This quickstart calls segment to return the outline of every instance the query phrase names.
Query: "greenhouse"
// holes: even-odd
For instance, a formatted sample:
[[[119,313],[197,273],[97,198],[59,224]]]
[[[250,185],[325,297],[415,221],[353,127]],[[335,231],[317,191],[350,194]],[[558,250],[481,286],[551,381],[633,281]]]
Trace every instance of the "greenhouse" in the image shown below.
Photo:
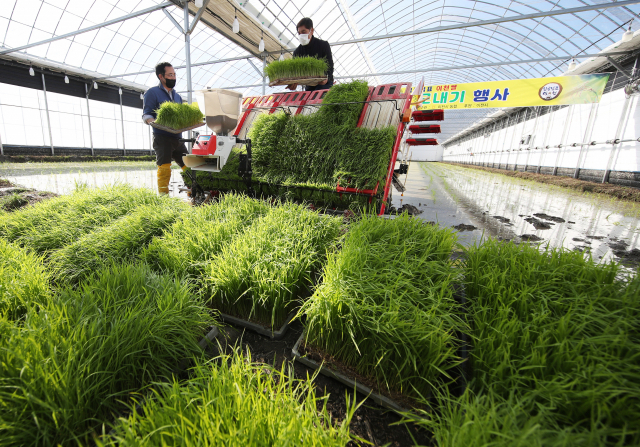
[[[0,10],[0,446],[393,446],[482,447],[639,446],[640,434],[640,0],[481,1],[469,0],[3,0]]]

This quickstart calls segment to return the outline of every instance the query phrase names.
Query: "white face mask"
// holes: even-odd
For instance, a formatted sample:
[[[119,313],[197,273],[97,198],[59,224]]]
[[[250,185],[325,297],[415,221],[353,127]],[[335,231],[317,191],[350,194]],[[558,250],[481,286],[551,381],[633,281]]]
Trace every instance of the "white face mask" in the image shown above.
[[[310,35],[308,34],[300,34],[298,35],[300,43],[300,44],[304,46],[309,44],[310,40]]]

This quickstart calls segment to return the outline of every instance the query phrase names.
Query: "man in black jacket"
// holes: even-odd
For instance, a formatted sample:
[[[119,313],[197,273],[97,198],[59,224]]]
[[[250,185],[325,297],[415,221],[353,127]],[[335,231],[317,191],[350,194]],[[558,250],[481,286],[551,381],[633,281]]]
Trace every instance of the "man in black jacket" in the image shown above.
[[[327,76],[329,80],[321,82],[318,86],[306,86],[304,90],[309,91],[329,89],[333,84],[333,62],[331,50],[329,43],[325,41],[313,36],[314,32],[313,23],[310,18],[302,18],[297,25],[297,28],[300,44],[293,53],[293,57],[311,56],[320,59],[325,59],[328,65]],[[292,84],[287,86],[288,89],[295,90],[298,84]]]

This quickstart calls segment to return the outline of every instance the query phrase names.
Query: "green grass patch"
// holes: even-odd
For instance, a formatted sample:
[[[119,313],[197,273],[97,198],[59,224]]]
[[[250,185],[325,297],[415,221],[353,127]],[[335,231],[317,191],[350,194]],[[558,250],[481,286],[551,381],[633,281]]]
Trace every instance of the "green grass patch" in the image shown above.
[[[114,433],[99,442],[100,446],[142,446],[153,445],[176,446],[280,446],[291,445],[331,447],[344,446],[352,439],[349,433],[349,425],[357,406],[348,400],[345,420],[339,426],[335,425],[327,408],[326,398],[315,397],[313,381],[301,381],[294,379],[290,373],[261,364],[252,363],[250,357],[243,357],[236,352],[232,357],[221,357],[221,361],[199,364],[192,372],[193,377],[182,383],[175,381],[157,386],[153,391],[153,397],[145,400],[140,409],[132,406],[130,416],[120,419],[114,428]]]
[[[122,403],[153,382],[170,379],[180,360],[202,354],[197,342],[209,322],[206,308],[194,298],[184,285],[168,276],[158,276],[144,266],[124,265],[98,274],[75,291],[64,291],[41,312],[28,312],[23,326],[8,327],[0,321],[0,393],[0,439],[3,446],[90,444],[93,434],[101,432],[103,423],[113,421],[124,407]]]
[[[287,78],[302,78],[325,77],[328,69],[327,62],[323,59],[307,56],[288,59],[281,61],[277,60],[272,62],[265,67],[265,73],[271,81]]]
[[[166,196],[160,196],[160,203],[141,206],[107,226],[101,227],[81,237],[74,242],[54,252],[50,257],[49,262],[55,279],[60,283],[75,284],[89,276],[95,271],[111,264],[133,261],[139,258],[141,253],[155,236],[160,236],[189,206],[178,199],[170,198]]]
[[[351,225],[342,242],[341,251],[330,254],[320,284],[311,299],[304,304],[298,315],[306,315],[306,345],[333,357],[377,383],[380,390],[412,397],[424,396],[450,378],[448,371],[459,364],[458,342],[455,332],[465,327],[458,315],[458,305],[453,295],[453,283],[459,279],[450,259],[456,241],[454,233],[450,230],[424,224],[422,220],[403,215],[391,221],[368,215]]]
[[[211,306],[226,313],[257,322],[276,329],[283,324],[287,315],[312,293],[314,274],[321,269],[327,251],[332,248],[340,233],[341,219],[320,214],[300,205],[287,202],[272,209],[224,247],[207,268],[206,279],[210,295],[209,302]]]
[[[49,285],[50,276],[43,266],[41,258],[19,247],[0,238],[0,316],[13,321],[21,319],[28,310],[32,308],[37,309],[48,304],[52,297]]]
[[[204,116],[197,103],[187,104],[189,103],[177,103],[168,101],[161,104],[158,110],[156,110],[157,116],[155,122],[160,125],[174,129],[181,129],[195,125],[203,122]]]
[[[40,254],[49,255],[51,252],[75,241],[80,237],[110,223],[140,206],[165,203],[166,199],[158,196],[155,192],[144,188],[135,188],[128,185],[118,185],[97,189],[81,187],[71,194],[57,197],[41,202],[33,206],[0,217],[0,236],[8,240],[28,248]]]

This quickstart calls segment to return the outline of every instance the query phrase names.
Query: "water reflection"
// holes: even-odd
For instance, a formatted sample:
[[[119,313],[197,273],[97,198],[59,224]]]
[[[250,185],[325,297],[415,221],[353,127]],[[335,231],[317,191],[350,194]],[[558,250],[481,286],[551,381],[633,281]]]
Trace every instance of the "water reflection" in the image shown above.
[[[461,223],[476,226],[477,230],[460,232],[460,239],[463,244],[473,243],[488,235],[504,239],[539,239],[555,247],[564,247],[576,250],[590,250],[596,259],[629,258],[640,248],[640,205],[571,191],[561,188],[440,163],[415,163],[410,169],[407,181],[407,191],[401,198],[396,191],[393,202],[396,207],[409,203],[425,211],[419,217],[426,220],[433,220],[447,226],[455,226]]]
[[[154,163],[142,162],[106,162],[104,163],[35,163],[13,164],[0,164],[0,177],[5,178],[16,184],[30,188],[62,194],[67,194],[73,191],[77,185],[85,184],[91,187],[101,187],[118,183],[124,183],[139,187],[145,187],[157,191],[157,179],[156,174],[157,168]],[[173,169],[170,184],[170,196],[186,198],[186,193],[179,193],[178,187],[184,184],[178,169]]]

